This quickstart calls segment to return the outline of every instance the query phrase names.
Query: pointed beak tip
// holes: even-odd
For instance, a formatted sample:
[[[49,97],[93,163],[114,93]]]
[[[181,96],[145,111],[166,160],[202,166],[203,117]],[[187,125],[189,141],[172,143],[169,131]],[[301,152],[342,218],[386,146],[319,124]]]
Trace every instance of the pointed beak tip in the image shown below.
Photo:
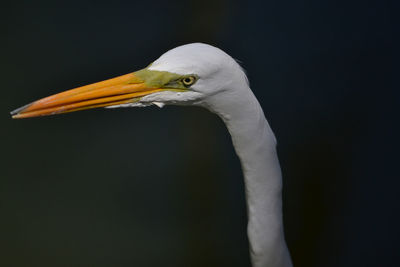
[[[17,112],[19,111],[13,110],[15,111],[11,111],[10,114],[12,119],[18,119],[22,117],[21,113]]]
[[[31,103],[26,105],[25,105],[10,112],[11,117],[14,119],[20,118],[21,117],[21,113],[30,106],[33,104]]]
[[[14,110],[10,112],[11,118],[13,119],[17,119],[18,117],[18,111],[16,110]]]

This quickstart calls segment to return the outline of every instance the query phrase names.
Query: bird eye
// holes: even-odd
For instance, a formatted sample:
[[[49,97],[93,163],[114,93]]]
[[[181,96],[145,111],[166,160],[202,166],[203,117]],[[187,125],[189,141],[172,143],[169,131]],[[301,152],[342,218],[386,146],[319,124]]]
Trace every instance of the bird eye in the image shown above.
[[[186,76],[188,77],[184,77],[182,80],[183,85],[187,87],[191,86],[196,80],[197,79],[193,76]]]

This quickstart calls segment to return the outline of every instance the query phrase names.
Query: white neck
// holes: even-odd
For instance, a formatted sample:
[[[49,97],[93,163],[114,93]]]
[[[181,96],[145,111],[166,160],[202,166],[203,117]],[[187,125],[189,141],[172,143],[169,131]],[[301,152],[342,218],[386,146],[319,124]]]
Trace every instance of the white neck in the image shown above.
[[[282,218],[282,204],[281,195],[282,183],[281,172],[276,151],[276,141],[272,131],[257,100],[247,85],[245,90],[241,90],[240,96],[232,95],[229,102],[218,99],[208,101],[204,106],[221,117],[225,123],[231,135],[235,150],[240,159],[244,175],[248,217],[248,235],[250,246],[250,253],[253,267],[292,267],[290,256],[284,238]],[[225,93],[224,97],[228,97]]]

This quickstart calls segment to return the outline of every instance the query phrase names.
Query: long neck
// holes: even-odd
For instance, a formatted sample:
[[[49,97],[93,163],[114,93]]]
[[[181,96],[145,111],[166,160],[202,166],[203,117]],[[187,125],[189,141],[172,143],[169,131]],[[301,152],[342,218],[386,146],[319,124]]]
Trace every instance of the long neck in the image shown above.
[[[222,118],[230,132],[235,150],[240,159],[244,175],[248,215],[248,235],[250,246],[250,253],[253,267],[288,267],[292,265],[289,253],[284,238],[282,218],[282,201],[281,195],[282,183],[281,172],[276,151],[276,141],[272,131],[257,100],[249,88],[246,89],[240,97],[233,97],[234,100],[224,105],[220,101],[216,101],[216,105],[211,104],[207,107]]]

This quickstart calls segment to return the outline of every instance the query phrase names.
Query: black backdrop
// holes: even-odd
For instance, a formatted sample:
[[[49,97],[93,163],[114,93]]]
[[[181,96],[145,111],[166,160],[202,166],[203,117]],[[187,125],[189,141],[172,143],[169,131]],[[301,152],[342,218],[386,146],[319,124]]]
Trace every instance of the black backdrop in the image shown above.
[[[394,108],[399,101],[399,93],[390,87],[392,40],[394,32],[394,5],[385,1],[240,1],[215,0],[171,1],[70,1],[63,3],[52,1],[27,1],[3,2],[1,13],[1,102],[0,266],[250,266],[246,233],[246,215],[241,170],[224,125],[217,117],[200,108],[178,107],[86,111],[58,116],[24,120],[11,120],[8,112],[33,100],[64,90],[141,69],[169,49],[181,44],[200,41],[218,46],[239,60],[247,71],[251,84],[279,141],[279,154],[284,176],[284,213],[286,237],[295,266],[398,266],[399,210],[398,149],[398,115]]]

